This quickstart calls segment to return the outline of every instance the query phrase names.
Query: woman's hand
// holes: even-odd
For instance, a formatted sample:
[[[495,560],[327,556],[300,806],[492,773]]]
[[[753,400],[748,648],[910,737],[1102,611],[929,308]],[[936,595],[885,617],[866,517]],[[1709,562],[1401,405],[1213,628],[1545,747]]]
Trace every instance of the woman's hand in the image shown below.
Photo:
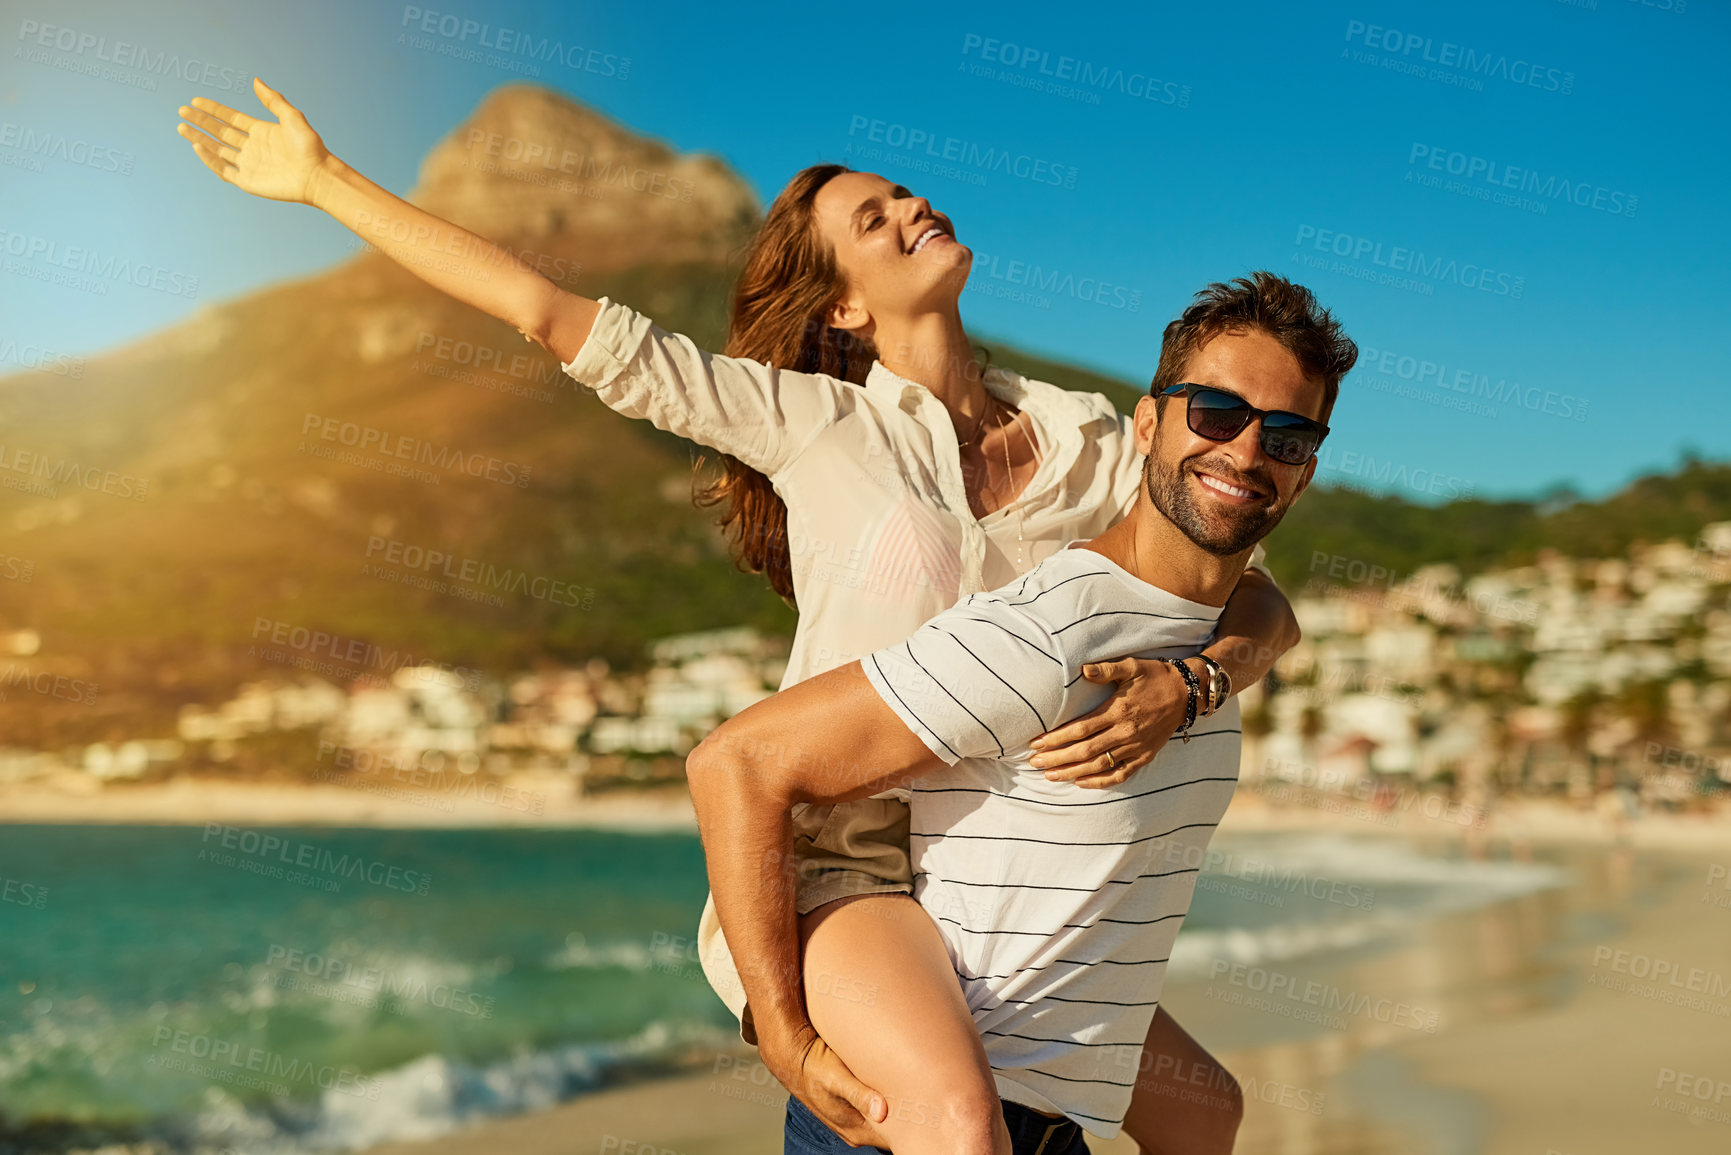
[[[260,120],[203,97],[192,98],[191,107],[181,106],[177,111],[185,122],[177,126],[178,133],[189,141],[200,159],[220,178],[253,195],[273,200],[312,204],[314,180],[331,155],[299,110],[256,77],[253,88],[262,103],[279,121]]]
[[[809,1023],[791,1031],[768,1030],[758,1023],[758,1045],[760,1056],[768,1070],[827,1126],[853,1146],[887,1147],[887,1142],[873,1124],[885,1121],[888,1111],[886,1099],[858,1080]]]
[[[330,153],[304,116],[279,93],[255,78],[254,92],[278,121],[261,120],[200,97],[178,110],[184,122],[176,127],[202,161],[224,181],[258,197],[315,206],[376,250],[433,287],[504,322],[553,353],[563,364],[575,358],[587,339],[600,307],[595,300],[560,288],[515,253],[397,197]]]
[[[1097,684],[1118,683],[1117,693],[1092,711],[1036,738],[1030,747],[1036,752],[1032,762],[1050,781],[1072,781],[1084,788],[1104,788],[1119,785],[1156,756],[1184,720],[1187,710],[1188,686],[1182,675],[1167,662],[1150,659],[1127,658],[1084,665],[1083,677]],[[1201,663],[1189,658],[1193,669]]]

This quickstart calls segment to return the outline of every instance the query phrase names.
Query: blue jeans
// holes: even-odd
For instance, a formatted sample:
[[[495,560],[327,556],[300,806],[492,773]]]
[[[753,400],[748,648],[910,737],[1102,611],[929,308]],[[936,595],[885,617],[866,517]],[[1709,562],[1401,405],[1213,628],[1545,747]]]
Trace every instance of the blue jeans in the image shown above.
[[[1067,1119],[1057,1120],[1044,1116],[1021,1104],[1004,1100],[1002,1107],[1015,1155],[1089,1155],[1080,1126]],[[854,1155],[891,1155],[883,1149],[874,1147],[853,1147],[831,1130],[796,1097],[789,1096],[784,1133],[784,1155],[828,1155],[832,1153],[850,1153]]]

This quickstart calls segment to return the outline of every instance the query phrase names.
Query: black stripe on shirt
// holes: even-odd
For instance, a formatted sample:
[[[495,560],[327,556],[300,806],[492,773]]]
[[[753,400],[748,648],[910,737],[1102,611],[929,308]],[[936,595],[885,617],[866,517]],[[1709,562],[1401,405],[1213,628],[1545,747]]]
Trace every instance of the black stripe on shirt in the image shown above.
[[[1180,912],[1148,920],[1125,920],[1101,918],[1090,924],[1064,924],[1052,931],[1035,931],[1004,929],[981,930],[969,927],[953,919],[942,916],[934,916],[937,921],[948,923],[967,933],[983,935],[1017,935],[1047,938],[1055,936],[1058,930],[1067,929],[1089,929],[1101,923],[1120,925],[1144,926],[1153,925],[1175,918],[1182,918],[1186,912]]]
[[[896,689],[893,680],[884,674],[875,652],[871,659],[883,682],[891,691],[906,710],[953,755],[959,760],[962,756],[948,744],[940,733],[925,723],[923,719],[909,706]]]
[[[956,635],[940,629],[939,631],[949,636],[983,668],[1019,698],[1034,716],[1043,731],[1048,728],[1038,710],[1030,703],[1026,697],[987,663],[976,654]]]
[[[1046,994],[1033,999],[1021,1000],[1006,1000],[1003,1005],[1029,1006],[1042,1001],[1052,1001],[1079,1004],[1101,1005],[1127,1008],[1131,1007],[1158,1006],[1160,1001],[1126,1003],[1109,1000],[1098,1000],[1067,998],[1055,995]]]
[[[1030,1067],[1018,1067],[1008,1069],[1018,1073],[1035,1073],[1070,1083],[1084,1083],[1099,1084],[1122,1087],[1132,1087],[1137,1084],[1134,1078],[1128,1082],[1122,1082],[1100,1079],[1086,1079],[1066,1077]]]
[[[990,727],[952,693],[947,688],[940,680],[936,678],[912,652],[911,641],[902,644],[909,657],[922,671],[935,684],[992,737],[999,750],[1000,758],[1004,757],[1005,753],[1001,740]]]
[[[1218,619],[1179,615],[1169,615],[1148,611],[1126,610],[1106,610],[1092,613],[1051,631],[1056,636],[1075,626],[1099,617],[1133,615],[1178,621],[1213,622]]]
[[[995,795],[1015,802],[1064,808],[1078,808],[1112,804],[1150,796],[1170,790],[1205,782],[1238,782],[1238,775],[1195,778],[1140,793],[1090,802],[1074,803],[1057,802],[984,788],[951,787],[947,788],[927,788],[913,787],[913,793],[979,793]],[[1240,733],[1236,730],[1219,730],[1206,733]],[[1202,737],[1206,734],[1196,734],[1191,737]]]
[[[1115,577],[1110,571],[1090,571],[1085,573],[1075,575],[1057,582],[1031,597],[1019,602],[1005,600],[1004,604],[1016,606],[1029,604],[1048,593],[1076,580],[1080,580],[1089,577]]]
[[[975,840],[995,840],[1024,842],[1067,847],[1102,846],[1127,846],[1158,839],[1185,829],[1217,827],[1218,823],[1193,823],[1174,828],[1164,833],[1126,841],[1108,842],[1082,842],[1045,840],[1026,837],[919,832],[911,832],[909,837],[944,838],[953,838]]]
[[[1062,666],[1062,661],[1051,653],[1044,647],[1021,636],[993,618],[987,617],[970,619],[970,621],[994,626],[1005,633],[1028,646],[1040,655]]]
[[[1084,967],[1096,965],[1117,965],[1136,966],[1166,963],[1170,957],[1152,960],[1115,960],[1111,959],[1081,960],[1060,959],[1040,966],[1026,967],[1000,975],[986,975],[970,976],[955,972],[965,981],[983,981],[1008,978],[1044,970],[1059,964],[1069,964]]]
[[[1085,1042],[1073,1039],[1051,1038],[1018,1034],[1013,1032],[985,1031],[982,1035],[1018,1039],[1026,1041],[1035,1041],[1059,1043],[1077,1047],[1135,1047],[1139,1049],[1145,1047],[1145,1040],[1138,1040],[1132,1043],[1100,1042]]]
[[[914,872],[912,878],[927,877],[936,878],[939,884],[1014,889],[1037,889],[1093,893],[1107,885],[1128,885],[1141,879],[1167,877],[1178,874],[1199,872],[1200,868],[1185,868],[1178,870],[1139,875],[1127,880],[1106,880],[1096,887],[1071,887],[1035,884],[975,882],[948,878],[925,871]],[[851,868],[831,868],[837,870],[847,870]]]

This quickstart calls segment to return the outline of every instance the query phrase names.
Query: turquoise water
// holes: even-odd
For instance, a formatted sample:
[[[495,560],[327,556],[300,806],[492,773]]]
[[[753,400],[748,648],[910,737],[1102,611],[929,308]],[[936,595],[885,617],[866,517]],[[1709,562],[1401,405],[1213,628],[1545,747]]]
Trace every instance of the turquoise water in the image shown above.
[[[13,1121],[29,1118],[129,1121],[191,1116],[210,1110],[213,1084],[244,1108],[272,1103],[347,1098],[379,1108],[397,1089],[359,1081],[430,1055],[481,1068],[582,1043],[548,1078],[552,1095],[568,1095],[604,1078],[609,1064],[727,1033],[731,1020],[677,940],[694,929],[706,888],[700,844],[694,836],[570,831],[275,830],[224,839],[199,827],[41,827],[0,827],[0,876],[37,887],[0,903],[0,1112]],[[226,1082],[184,1069],[213,1058]],[[284,840],[264,854],[264,833]]]
[[[691,942],[707,889],[700,843],[694,834],[624,834],[590,830],[375,830],[0,826],[0,1114],[14,1128],[31,1118],[140,1126],[186,1149],[285,1151],[347,1148],[450,1129],[479,1117],[549,1106],[617,1076],[720,1050],[737,1039],[731,1017],[703,980]],[[1469,864],[1425,857],[1396,842],[1314,835],[1217,838],[1172,962],[1174,978],[1221,958],[1261,960],[1373,945],[1428,915],[1558,881],[1517,863]]]

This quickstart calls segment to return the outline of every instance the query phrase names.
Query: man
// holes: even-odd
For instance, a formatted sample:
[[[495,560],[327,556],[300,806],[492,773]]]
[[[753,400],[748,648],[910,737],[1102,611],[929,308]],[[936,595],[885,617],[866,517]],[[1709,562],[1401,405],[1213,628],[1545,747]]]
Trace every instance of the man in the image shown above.
[[[1357,349],[1307,291],[1269,273],[1209,287],[1166,331],[1154,384],[1135,412],[1137,448],[1146,454],[1143,489],[1127,517],[1095,539],[1060,550],[1016,582],[941,612],[906,641],[787,689],[723,724],[687,761],[723,932],[768,903],[788,932],[777,956],[742,971],[766,1065],[800,1097],[789,1102],[788,1151],[848,1150],[807,1104],[832,1119],[848,1104],[878,1125],[872,1135],[903,1155],[922,1151],[1086,1152],[1081,1129],[1108,1139],[1126,1128],[1145,1146],[1160,1122],[1158,1102],[1130,1117],[1143,1037],[1155,1012],[1171,946],[1191,900],[1198,862],[1236,784],[1239,755],[1237,705],[1202,683],[1203,663],[1190,662],[1196,721],[1142,773],[1119,786],[1089,792],[1042,776],[1031,739],[1094,706],[1109,690],[1082,678],[1083,667],[1128,651],[1176,661],[1201,651],[1252,551],[1307,488],[1339,385]],[[886,999],[816,965],[818,929],[804,948],[805,1003],[798,998],[801,957],[790,886],[762,865],[788,860],[790,804],[862,798],[894,786],[909,786],[915,897],[932,918],[966,1005],[943,1001],[956,990],[909,949],[911,1001]],[[978,1034],[977,1055],[1003,1103],[987,1134],[975,1105],[947,1105],[944,1087],[969,1085],[936,1069],[959,1016]],[[823,1043],[834,1040],[855,1072],[909,1110],[887,1112]],[[797,751],[794,758],[764,758],[767,750]],[[887,1055],[872,1030],[894,1038]]]

